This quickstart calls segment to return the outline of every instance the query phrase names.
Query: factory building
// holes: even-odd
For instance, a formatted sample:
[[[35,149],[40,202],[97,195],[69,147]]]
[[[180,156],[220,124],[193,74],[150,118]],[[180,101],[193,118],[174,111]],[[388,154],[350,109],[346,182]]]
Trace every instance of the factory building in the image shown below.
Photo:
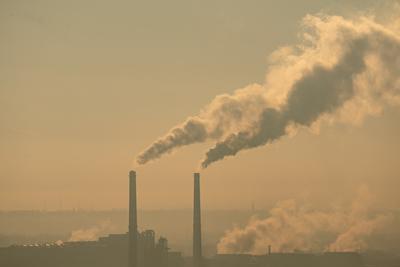
[[[47,244],[31,246],[13,246],[5,248],[0,248],[0,266],[15,267],[45,267],[49,266],[66,267],[99,267],[128,266],[128,233],[124,234],[111,234],[105,237],[101,237],[96,241],[65,242],[61,244]],[[178,252],[169,252],[168,245],[167,239],[160,237],[156,243],[155,232],[151,230],[146,230],[138,234],[138,245],[137,264],[141,267],[183,267],[183,262],[182,255]]]
[[[0,266],[15,267],[45,267],[49,266],[66,267],[112,267],[117,266],[126,267],[232,267],[356,267],[363,267],[362,257],[357,253],[322,253],[318,254],[308,253],[271,253],[271,246],[266,248],[267,255],[231,254],[216,255],[211,258],[204,258],[202,254],[201,202],[200,191],[200,173],[194,173],[193,209],[193,256],[185,261],[180,252],[173,252],[169,250],[167,239],[162,237],[156,238],[156,233],[152,230],[138,231],[137,214],[136,172],[132,171],[129,174],[129,221],[128,232],[124,234],[111,234],[94,241],[66,242],[60,244],[49,244],[33,246],[13,246],[5,248],[0,248]]]
[[[112,267],[116,266],[127,267],[183,267],[183,259],[180,252],[169,251],[168,242],[167,238],[161,237],[156,241],[156,235],[155,231],[151,230],[138,231],[137,216],[136,177],[136,172],[132,171],[129,174],[129,221],[128,232],[124,234],[111,234],[105,237],[101,237],[96,241],[89,241],[67,242],[55,244],[46,244],[31,246],[13,246],[4,248],[0,248],[0,266],[15,267],[51,267],[55,266],[60,267]]]

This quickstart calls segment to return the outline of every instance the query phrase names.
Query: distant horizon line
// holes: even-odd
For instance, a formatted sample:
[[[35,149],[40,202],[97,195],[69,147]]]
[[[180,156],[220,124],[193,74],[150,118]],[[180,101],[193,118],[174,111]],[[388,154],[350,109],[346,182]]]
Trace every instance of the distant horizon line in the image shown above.
[[[71,208],[69,209],[0,209],[0,213],[24,212],[45,212],[49,213],[54,212],[110,212],[115,211],[124,212],[128,212],[128,208],[118,208],[100,209],[78,208]],[[202,211],[241,211],[256,212],[269,211],[270,207],[266,207],[262,208],[257,208],[253,209],[245,208],[203,208]],[[139,213],[144,211],[146,212],[159,211],[157,212],[166,211],[192,211],[191,206],[186,208],[154,208],[138,209]],[[400,212],[400,207],[398,208],[382,208],[378,209],[378,208],[372,210],[389,211],[395,211]]]
[[[0,209],[0,213],[11,212],[66,212],[64,211],[71,212],[76,212],[80,211],[89,212],[98,212],[119,211],[124,211],[128,212],[128,208],[116,208],[102,209],[98,209],[92,208],[94,209],[86,208],[68,208],[70,209],[64,208],[66,209]],[[253,210],[252,209],[240,208],[212,208],[210,209],[204,208],[201,210],[206,211],[264,211],[268,209],[266,208],[257,208]],[[191,206],[186,208],[154,208],[138,209],[138,211],[184,211],[188,210],[192,210]]]

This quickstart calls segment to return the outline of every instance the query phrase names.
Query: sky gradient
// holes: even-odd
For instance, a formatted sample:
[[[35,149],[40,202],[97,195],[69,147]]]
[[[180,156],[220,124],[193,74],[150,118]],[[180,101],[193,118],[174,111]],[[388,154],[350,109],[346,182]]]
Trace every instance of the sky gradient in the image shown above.
[[[128,172],[134,166],[134,157],[155,139],[191,114],[195,114],[216,95],[231,92],[248,84],[264,81],[268,55],[278,48],[296,42],[302,16],[319,12],[348,16],[373,8],[382,8],[394,1],[380,1],[379,7],[371,1],[201,1],[145,1],[6,1],[0,3],[0,85],[0,209],[69,209],[73,208],[96,209],[127,208]],[[258,208],[270,207],[277,201],[291,198],[308,200],[323,206],[350,199],[359,186],[366,185],[376,197],[378,208],[399,208],[400,198],[397,191],[400,186],[398,162],[400,127],[400,109],[385,109],[379,117],[368,118],[360,125],[323,125],[318,135],[303,130],[294,137],[286,137],[274,144],[241,153],[237,156],[217,163],[202,173],[203,207],[211,209],[249,209],[253,201]],[[137,168],[139,207],[147,209],[189,208],[192,200],[192,176],[208,145],[202,144],[182,149],[153,163]]]

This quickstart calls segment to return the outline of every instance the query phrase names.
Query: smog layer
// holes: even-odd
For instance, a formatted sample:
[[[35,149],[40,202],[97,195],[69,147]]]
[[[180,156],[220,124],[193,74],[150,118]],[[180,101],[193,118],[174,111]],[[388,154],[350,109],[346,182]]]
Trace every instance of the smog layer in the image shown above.
[[[326,211],[314,210],[299,204],[294,200],[288,200],[279,202],[275,207],[271,209],[267,218],[261,219],[255,217],[251,219],[245,227],[235,227],[227,232],[220,240],[218,244],[218,252],[223,254],[226,253],[242,253],[265,254],[268,246],[273,245],[275,251],[282,252],[290,252],[298,250],[303,251],[317,251],[321,252],[330,251],[341,251],[339,252],[365,250],[370,249],[371,235],[382,235],[382,230],[389,227],[393,220],[393,215],[389,213],[372,214],[370,208],[373,197],[366,186],[360,188],[356,198],[354,199],[349,208],[338,207],[332,210]]]

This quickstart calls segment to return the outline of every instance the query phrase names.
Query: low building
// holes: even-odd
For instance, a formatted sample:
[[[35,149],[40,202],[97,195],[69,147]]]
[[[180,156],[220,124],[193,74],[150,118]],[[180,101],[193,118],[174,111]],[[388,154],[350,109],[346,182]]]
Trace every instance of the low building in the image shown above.
[[[111,234],[105,237],[101,237],[96,241],[84,241],[34,245],[24,246],[12,246],[4,248],[0,248],[0,266],[15,267],[51,267],[55,266],[60,267],[112,267],[119,266],[123,267],[128,266],[128,234]],[[138,259],[139,267],[183,267],[183,260],[180,252],[170,252],[168,246],[168,242],[166,238],[160,237],[156,243],[155,232],[151,229],[138,234]]]

